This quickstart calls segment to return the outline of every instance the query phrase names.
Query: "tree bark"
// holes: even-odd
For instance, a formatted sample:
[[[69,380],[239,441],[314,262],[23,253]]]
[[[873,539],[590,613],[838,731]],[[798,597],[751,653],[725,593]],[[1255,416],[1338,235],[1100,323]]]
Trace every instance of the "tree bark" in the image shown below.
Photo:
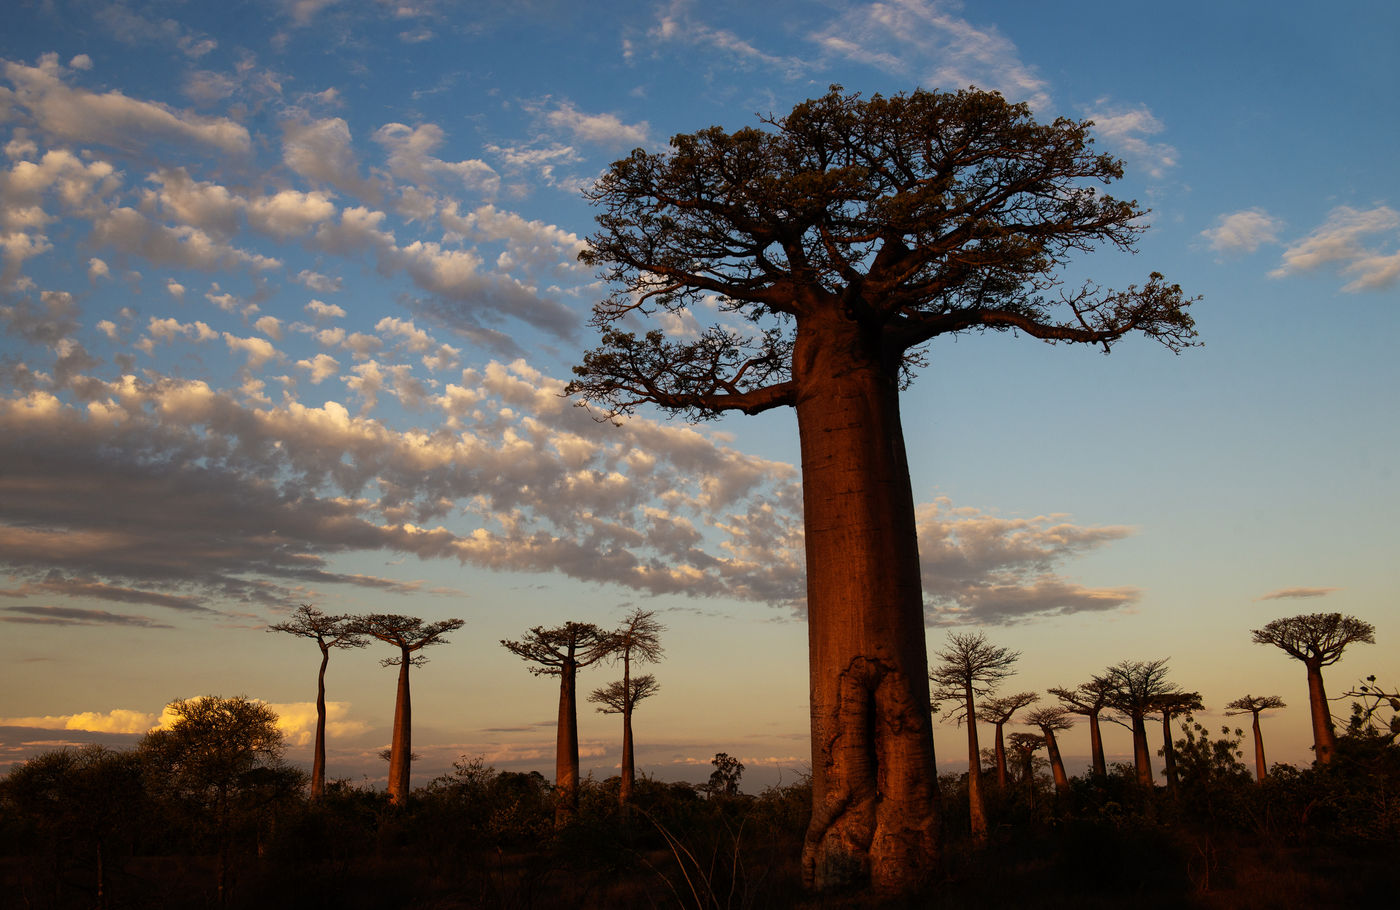
[[[1093,710],[1088,716],[1091,740],[1091,755],[1092,769],[1094,776],[1103,779],[1107,777],[1107,770],[1098,712]]]
[[[899,415],[897,369],[879,350],[878,331],[864,332],[841,313],[823,310],[799,324],[793,363],[803,475],[811,701],[813,814],[803,848],[803,876],[806,886],[826,891],[868,881],[879,891],[910,891],[928,879],[937,854],[938,816],[922,594],[912,493]]]
[[[1336,744],[1335,732],[1321,672],[1321,666],[1308,661],[1306,665],[1314,739],[1315,761],[1325,764],[1332,760]]]
[[[1253,711],[1252,727],[1256,765],[1256,780],[1262,782],[1267,777],[1267,768],[1260,719],[1260,711]]]
[[[411,755],[411,705],[409,681],[410,653],[407,649],[402,649],[396,701],[392,741],[391,745],[388,789],[391,805],[403,805],[409,790]]]
[[[987,826],[984,794],[980,762],[980,747],[975,718],[974,696],[970,685],[965,694],[966,705],[969,755],[969,769],[967,779],[969,802],[971,834],[976,841],[984,841],[987,836]]]
[[[1167,789],[1170,794],[1175,795],[1178,783],[1175,762],[1175,755],[1170,722],[1172,715],[1168,712],[1163,712],[1163,734],[1164,738],[1163,757],[1163,766]]]
[[[318,677],[318,685],[316,705],[317,711],[317,720],[310,796],[314,801],[324,796],[325,778],[325,744],[326,710],[324,679],[329,661],[329,648],[325,643],[319,642],[322,654]]]
[[[1048,755],[1058,796],[1065,797],[1069,791],[1069,783],[1055,735],[1051,729],[1044,732]]]
[[[1132,727],[1135,765],[1137,780],[1140,785],[1147,788],[1152,788],[1154,784],[1144,718],[1141,714],[1132,716]]]
[[[579,758],[576,701],[576,667],[566,663],[560,670],[560,693],[558,713],[556,744],[556,789],[558,794],[556,806],[556,824],[562,824],[576,815],[578,803]]]
[[[997,723],[995,727],[995,758],[998,790],[1006,791],[1008,779],[1005,749],[1004,745],[1003,724]]]
[[[632,724],[633,695],[630,683],[630,653],[625,651],[623,655],[623,738],[619,790],[619,803],[625,810],[631,801],[634,785],[635,768],[634,764]]]

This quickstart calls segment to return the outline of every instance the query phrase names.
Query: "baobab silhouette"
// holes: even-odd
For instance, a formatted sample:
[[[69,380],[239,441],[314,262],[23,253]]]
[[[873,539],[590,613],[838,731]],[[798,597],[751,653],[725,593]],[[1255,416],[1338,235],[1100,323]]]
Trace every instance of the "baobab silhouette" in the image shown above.
[[[1336,746],[1336,735],[1326,694],[1321,669],[1340,660],[1346,648],[1355,643],[1374,643],[1374,627],[1368,622],[1338,613],[1317,613],[1277,619],[1252,632],[1253,642],[1276,646],[1292,657],[1304,663],[1306,668],[1316,761],[1325,764],[1332,760]]]
[[[271,625],[268,630],[286,633],[314,640],[319,647],[321,658],[318,674],[316,706],[317,712],[310,797],[315,800],[324,796],[326,753],[326,719],[325,678],[331,650],[361,648],[368,644],[368,638],[354,627],[355,618],[347,615],[328,615],[310,605],[304,604],[299,606],[290,620]]]
[[[1044,736],[1020,731],[1011,733],[1008,739],[1010,748],[1016,754],[1021,771],[1021,779],[1027,787],[1029,805],[1034,808],[1036,801],[1036,789],[1034,765],[1034,753],[1047,744]]]
[[[1176,769],[1175,752],[1171,722],[1174,717],[1205,709],[1199,692],[1173,692],[1158,696],[1154,706],[1155,711],[1161,714],[1164,744],[1161,753],[1163,757],[1163,771],[1168,792],[1175,796],[1178,788],[1178,777]]]
[[[980,753],[976,726],[977,714],[976,699],[991,695],[1002,681],[1013,673],[1011,667],[1019,657],[1019,653],[987,642],[984,633],[951,633],[944,647],[935,654],[938,662],[928,673],[934,685],[934,698],[953,701],[955,705],[945,716],[967,723],[969,755],[968,789],[971,831],[975,840],[982,841],[987,838],[987,820],[980,765]]]
[[[1040,729],[1044,738],[1048,756],[1057,793],[1061,798],[1069,793],[1069,780],[1065,770],[1055,734],[1073,728],[1072,713],[1060,706],[1045,706],[1029,712],[1025,718],[1025,722]]]
[[[1112,688],[1104,679],[1095,678],[1074,688],[1049,688],[1050,695],[1056,695],[1068,712],[1086,717],[1090,733],[1091,757],[1091,773],[1101,781],[1108,776],[1100,725],[1100,715],[1107,705]]]
[[[412,715],[409,676],[410,667],[425,664],[428,658],[418,652],[431,645],[446,643],[445,635],[462,627],[464,620],[455,618],[427,624],[420,618],[394,614],[369,614],[356,617],[351,626],[355,631],[391,645],[399,650],[398,656],[380,660],[381,667],[399,666],[388,774],[388,794],[392,805],[401,806],[406,801],[410,788]]]
[[[1153,661],[1123,661],[1110,667],[1101,675],[1095,677],[1095,683],[1104,686],[1108,692],[1107,705],[1121,716],[1109,718],[1131,729],[1133,738],[1134,760],[1137,782],[1148,789],[1154,785],[1145,724],[1146,714],[1155,713],[1158,700],[1163,697],[1176,694],[1179,690],[1175,685],[1167,682],[1167,657]]]
[[[570,621],[556,628],[534,627],[519,641],[501,640],[501,645],[526,661],[538,665],[527,668],[534,675],[559,676],[560,686],[556,740],[556,824],[562,825],[576,816],[578,805],[579,759],[576,684],[577,671],[607,657],[615,647],[611,635],[593,624]]]
[[[1123,291],[1062,287],[1062,270],[1074,254],[1105,246],[1129,251],[1146,225],[1142,208],[1097,191],[1123,174],[1120,162],[1094,150],[1087,122],[1036,123],[1029,107],[977,89],[863,97],[834,85],[829,93],[731,134],[720,127],[675,136],[665,152],[636,151],[611,166],[586,195],[598,207],[597,228],[580,255],[613,289],[592,311],[602,346],[586,354],[567,390],[613,419],[647,403],[696,419],[790,407],[796,409],[803,478],[811,705],[813,812],[802,858],[804,884],[822,890],[868,881],[884,892],[916,889],[934,874],[939,829],[928,692],[924,605],[912,492],[898,397],[923,362],[924,347],[936,337],[994,331],[1103,347],[1138,332],[1176,352],[1194,343],[1191,300],[1157,273]],[[690,315],[691,306],[713,302],[722,320],[690,338],[630,330],[637,320],[656,315]],[[741,319],[754,323],[748,334],[733,326]]]
[[[599,712],[620,714],[623,722],[623,739],[620,769],[619,802],[624,808],[630,802],[634,786],[635,774],[632,716],[636,704],[659,691],[659,685],[651,673],[634,679],[631,675],[632,663],[636,661],[652,663],[660,660],[664,652],[660,644],[660,633],[666,629],[655,617],[655,612],[636,608],[623,621],[617,630],[612,633],[612,649],[610,657],[620,662],[624,671],[621,680],[595,690],[589,697],[589,701],[600,704]]]
[[[1229,703],[1225,712],[1227,716],[1249,713],[1252,717],[1252,726],[1256,771],[1256,780],[1263,781],[1267,776],[1267,768],[1264,744],[1260,721],[1260,712],[1287,707],[1282,698],[1276,695],[1257,697],[1246,695]]]
[[[1008,784],[1007,759],[1003,729],[1006,724],[1011,721],[1016,712],[1038,701],[1039,695],[1033,692],[1022,692],[1010,695],[993,697],[984,700],[978,709],[978,718],[994,726],[994,762],[996,770],[998,788],[1005,790]]]

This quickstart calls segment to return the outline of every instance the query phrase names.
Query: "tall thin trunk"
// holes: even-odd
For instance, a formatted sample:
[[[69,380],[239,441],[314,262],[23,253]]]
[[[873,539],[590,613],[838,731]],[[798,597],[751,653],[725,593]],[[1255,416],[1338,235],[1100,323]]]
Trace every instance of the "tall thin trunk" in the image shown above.
[[[1253,710],[1252,727],[1256,765],[1256,780],[1263,782],[1267,775],[1267,768],[1260,719],[1260,710]]]
[[[877,891],[908,891],[928,879],[937,856],[938,816],[922,594],[913,503],[898,407],[897,362],[879,350],[878,331],[863,332],[840,312],[821,312],[798,325],[793,377],[799,388],[796,407],[802,455],[810,668],[813,812],[803,851],[803,883],[824,891],[868,880]]]
[[[1003,723],[996,723],[995,728],[995,758],[998,789],[1002,791],[1006,790],[1008,779],[1006,757],[1003,733]]]
[[[1134,714],[1131,719],[1132,727],[1135,765],[1137,780],[1140,785],[1150,789],[1154,784],[1144,718],[1143,714]]]
[[[1164,710],[1162,719],[1164,743],[1163,752],[1163,767],[1168,793],[1174,796],[1177,790],[1178,780],[1176,771],[1174,747],[1170,722],[1172,715]]]
[[[391,805],[403,805],[409,791],[411,755],[411,704],[409,683],[410,653],[407,649],[402,649],[391,747],[388,789]]]
[[[1044,733],[1048,755],[1058,796],[1065,797],[1069,790],[1069,783],[1055,735],[1053,730],[1045,729]]]
[[[576,668],[571,664],[566,664],[560,671],[560,694],[557,726],[556,749],[556,787],[558,794],[558,801],[556,805],[556,824],[562,824],[576,814],[578,802],[579,754],[575,687],[576,683]]]
[[[1088,714],[1091,742],[1091,756],[1093,775],[1101,779],[1108,777],[1098,711],[1093,711]]]
[[[326,715],[325,688],[324,680],[329,660],[329,647],[323,642],[319,642],[322,654],[318,677],[318,685],[316,705],[317,715],[310,796],[313,800],[321,798],[324,794],[325,780],[325,749]]]
[[[1332,760],[1336,744],[1336,739],[1329,706],[1323,682],[1320,665],[1307,663],[1307,674],[1314,740],[1315,760],[1325,764]]]
[[[967,779],[969,802],[971,834],[975,840],[981,841],[987,838],[987,825],[983,784],[980,763],[980,748],[975,717],[975,709],[973,692],[970,686],[966,689],[965,697],[967,717],[969,756],[969,769]]]
[[[619,794],[620,805],[625,809],[631,801],[633,791],[635,771],[634,765],[632,723],[633,695],[630,684],[630,652],[623,651],[623,738]]]

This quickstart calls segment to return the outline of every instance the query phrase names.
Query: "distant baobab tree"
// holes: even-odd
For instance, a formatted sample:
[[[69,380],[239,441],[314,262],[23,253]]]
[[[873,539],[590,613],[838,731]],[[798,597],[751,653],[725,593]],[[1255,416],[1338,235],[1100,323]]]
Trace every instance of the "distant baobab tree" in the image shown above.
[[[1272,710],[1287,707],[1281,697],[1275,695],[1260,697],[1255,697],[1248,694],[1229,703],[1225,712],[1227,716],[1248,713],[1252,714],[1252,725],[1257,781],[1266,780],[1267,770],[1264,744],[1260,722],[1260,712],[1267,710]]]
[[[1075,255],[1101,245],[1128,250],[1145,227],[1141,208],[1097,191],[1122,175],[1121,164],[1093,147],[1088,122],[1036,123],[1029,107],[977,89],[864,97],[834,86],[829,93],[733,133],[717,127],[674,137],[666,152],[635,151],[610,166],[587,195],[598,208],[597,228],[579,257],[613,287],[592,312],[602,345],[584,356],[567,391],[615,416],[647,403],[697,419],[794,407],[802,453],[811,696],[813,811],[803,850],[803,881],[819,891],[870,883],[879,891],[907,892],[930,880],[936,866],[939,827],[926,669],[925,617],[914,507],[898,401],[935,337],[1010,331],[1050,342],[1108,346],[1138,332],[1176,352],[1193,344],[1192,300],[1157,273],[1123,291],[1059,287],[1062,270]],[[721,320],[692,338],[632,330],[632,323],[657,315],[689,315],[691,306],[717,300]]]
[[[1019,653],[987,642],[984,633],[951,633],[945,646],[934,655],[939,661],[929,672],[929,678],[934,684],[934,697],[939,700],[953,701],[957,706],[945,714],[967,724],[969,751],[968,789],[971,832],[975,840],[984,841],[987,835],[986,809],[981,777],[980,754],[976,725],[977,717],[976,699],[991,695],[999,684],[1013,673],[1011,667],[1019,657]]]
[[[607,657],[614,647],[612,636],[592,623],[569,622],[554,628],[535,626],[519,641],[501,640],[502,646],[528,662],[539,665],[527,668],[533,675],[559,676],[560,688],[556,742],[556,786],[557,792],[556,823],[561,824],[577,815],[578,799],[579,760],[576,683],[577,671]]]
[[[988,698],[978,707],[978,715],[980,719],[994,726],[994,761],[999,789],[1005,790],[1008,784],[1007,763],[1003,730],[1006,723],[1010,722],[1016,712],[1039,700],[1039,694],[1032,692],[1023,692],[1010,695]]]
[[[1091,773],[1101,781],[1108,776],[1100,725],[1100,714],[1106,707],[1111,688],[1103,679],[1095,678],[1074,688],[1052,688],[1047,691],[1056,696],[1070,713],[1087,717],[1091,743]]]
[[[1047,743],[1043,735],[1021,732],[1013,732],[1008,738],[1011,750],[1016,754],[1021,768],[1021,778],[1027,787],[1029,804],[1034,808],[1036,792],[1034,761],[1034,753]]]
[[[1124,661],[1110,667],[1101,675],[1095,677],[1095,682],[1109,690],[1107,705],[1127,720],[1110,718],[1130,728],[1133,736],[1134,763],[1138,784],[1151,789],[1153,780],[1145,723],[1146,714],[1155,713],[1158,699],[1178,692],[1177,687],[1166,680],[1168,659],[1164,658],[1153,661]]]
[[[388,793],[392,804],[398,806],[404,803],[409,792],[411,760],[411,708],[409,668],[426,663],[426,656],[416,653],[429,646],[446,642],[445,635],[462,627],[464,620],[455,618],[427,624],[421,618],[392,614],[370,614],[357,617],[352,625],[358,632],[391,645],[399,650],[399,656],[380,660],[381,666],[399,666],[399,671],[388,775]]]
[[[1177,791],[1178,783],[1171,722],[1174,717],[1196,711],[1205,710],[1200,693],[1192,692],[1173,692],[1162,695],[1156,701],[1154,708],[1162,717],[1164,745],[1162,749],[1164,775],[1168,791],[1174,795]]]
[[[1290,656],[1304,663],[1306,667],[1316,761],[1326,764],[1332,760],[1336,746],[1336,736],[1321,672],[1322,668],[1336,663],[1349,645],[1357,643],[1374,643],[1374,627],[1368,622],[1338,613],[1317,613],[1277,619],[1252,633],[1254,643],[1277,646]]]
[[[637,703],[659,691],[659,684],[651,673],[633,679],[631,672],[633,661],[655,662],[660,660],[664,652],[660,644],[660,634],[665,628],[655,617],[654,612],[636,608],[623,621],[621,625],[612,635],[612,657],[622,663],[623,675],[621,680],[595,690],[589,697],[589,701],[600,704],[599,712],[621,715],[623,723],[623,739],[620,769],[619,802],[624,808],[631,800],[635,777],[632,713]]]
[[[1060,706],[1044,706],[1028,713],[1024,719],[1027,724],[1037,727],[1042,731],[1057,793],[1062,797],[1067,796],[1069,789],[1069,781],[1063,763],[1055,734],[1073,728],[1072,713]]]
[[[317,643],[321,653],[316,700],[317,718],[310,795],[313,800],[324,796],[326,753],[326,719],[325,678],[331,650],[361,648],[368,644],[368,639],[354,627],[354,617],[343,615],[328,615],[311,605],[303,604],[298,607],[290,620],[271,625],[267,631],[282,632],[310,639]]]

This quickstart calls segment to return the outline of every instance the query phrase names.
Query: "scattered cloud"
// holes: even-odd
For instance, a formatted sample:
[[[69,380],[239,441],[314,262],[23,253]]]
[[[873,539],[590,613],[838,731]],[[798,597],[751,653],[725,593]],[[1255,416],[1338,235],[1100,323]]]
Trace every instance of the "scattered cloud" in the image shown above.
[[[0,609],[0,622],[46,625],[74,626],[105,625],[130,626],[169,629],[173,626],[144,617],[125,614],[116,614],[101,610],[47,606],[15,606]]]
[[[1305,599],[1322,597],[1342,589],[1338,587],[1293,587],[1276,590],[1257,597],[1255,601],[1262,601],[1286,599]]]
[[[1280,278],[1329,267],[1352,279],[1341,289],[1350,292],[1383,290],[1394,286],[1400,278],[1400,213],[1388,206],[1380,205],[1366,211],[1341,205],[1330,212],[1325,222],[1306,237],[1289,245],[1283,253],[1281,266],[1269,273],[1271,277]]]
[[[1283,221],[1270,215],[1262,209],[1254,208],[1218,216],[1215,226],[1200,233],[1208,241],[1211,249],[1221,253],[1254,253],[1261,245],[1278,243],[1278,234],[1284,225]]]
[[[155,714],[125,709],[113,709],[107,712],[85,712],[73,714],[24,717],[0,718],[0,726],[25,727],[48,730],[67,730],[127,734],[142,734],[154,728],[158,720]]]
[[[1165,176],[1166,172],[1177,165],[1177,150],[1169,144],[1153,142],[1148,138],[1164,131],[1166,127],[1143,105],[1132,107],[1109,104],[1102,98],[1096,108],[1088,112],[1088,118],[1094,122],[1094,131],[1109,145],[1131,162],[1144,168],[1150,177],[1159,179]]]

